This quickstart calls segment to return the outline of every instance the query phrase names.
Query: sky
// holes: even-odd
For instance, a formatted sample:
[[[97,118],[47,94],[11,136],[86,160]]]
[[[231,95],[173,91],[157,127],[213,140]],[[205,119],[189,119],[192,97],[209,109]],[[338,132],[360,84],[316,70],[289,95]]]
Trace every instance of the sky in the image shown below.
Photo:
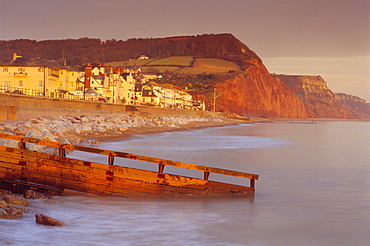
[[[286,74],[313,75],[322,75],[332,92],[342,92],[358,96],[370,102],[370,0],[173,0],[0,0],[0,40],[26,39],[39,40],[78,38],[87,37],[91,38],[125,40],[129,38],[155,38],[188,35],[230,33],[254,51],[260,56],[270,72]]]

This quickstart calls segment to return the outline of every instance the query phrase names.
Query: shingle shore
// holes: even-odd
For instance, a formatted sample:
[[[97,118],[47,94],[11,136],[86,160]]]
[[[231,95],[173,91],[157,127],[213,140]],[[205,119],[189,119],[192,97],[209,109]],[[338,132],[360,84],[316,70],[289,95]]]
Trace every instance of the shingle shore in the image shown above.
[[[89,116],[84,115],[77,117],[55,117],[49,116],[32,119],[22,122],[6,123],[0,126],[0,132],[27,137],[47,140],[71,144],[94,144],[98,142],[93,139],[98,139],[107,136],[119,136],[128,133],[140,134],[140,129],[144,133],[149,132],[145,129],[157,129],[159,133],[163,127],[163,131],[173,128],[175,129],[196,122],[200,123],[215,122],[224,122],[219,118],[209,118],[182,116],[145,117],[131,116],[108,117],[98,116]],[[17,142],[0,139],[0,145],[15,147],[17,146]],[[33,146],[31,145],[29,149],[37,151],[43,151],[42,146]],[[132,131],[133,128],[137,130]]]

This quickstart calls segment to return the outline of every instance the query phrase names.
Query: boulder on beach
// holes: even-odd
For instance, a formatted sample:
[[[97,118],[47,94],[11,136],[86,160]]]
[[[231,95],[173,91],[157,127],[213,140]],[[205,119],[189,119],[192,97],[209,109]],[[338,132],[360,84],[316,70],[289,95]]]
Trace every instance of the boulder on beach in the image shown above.
[[[3,200],[9,204],[21,206],[28,206],[28,202],[25,198],[21,196],[8,194],[3,197]]]
[[[4,201],[2,201],[4,200],[0,201],[0,208],[4,208],[7,207],[8,204]]]
[[[167,127],[176,128],[192,122],[219,121],[223,121],[218,118],[209,118],[194,116],[166,116],[150,117],[128,116],[112,116],[110,117],[82,115],[78,117],[47,116],[34,119],[30,119],[24,122],[17,122],[13,124],[8,124],[0,125],[0,129],[5,133],[39,139],[43,139],[58,142],[78,144],[78,143],[87,144],[91,137],[99,133],[106,136],[111,135],[118,135],[122,134],[131,128],[162,127]],[[33,151],[49,153],[50,154],[57,154],[55,148],[50,148],[38,145],[27,143],[26,148]],[[4,140],[0,139],[1,145],[18,148],[18,141]]]
[[[0,218],[5,219],[18,219],[23,217],[23,210],[21,209],[16,208],[12,207],[7,207],[3,208],[0,208]]]
[[[52,197],[46,195],[36,191],[32,190],[27,190],[25,191],[24,192],[23,197],[27,199],[51,199]]]

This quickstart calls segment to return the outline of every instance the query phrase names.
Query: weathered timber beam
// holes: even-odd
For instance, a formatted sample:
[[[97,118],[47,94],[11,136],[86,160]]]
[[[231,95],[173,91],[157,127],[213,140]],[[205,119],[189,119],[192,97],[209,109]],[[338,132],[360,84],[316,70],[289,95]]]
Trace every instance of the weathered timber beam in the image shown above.
[[[218,168],[204,166],[200,165],[174,161],[151,157],[129,153],[116,151],[107,150],[96,148],[91,147],[68,144],[56,142],[25,137],[21,136],[17,136],[8,134],[0,133],[0,138],[18,141],[23,144],[23,142],[31,143],[51,147],[59,148],[61,156],[63,152],[60,150],[63,149],[76,150],[84,152],[100,154],[109,156],[108,163],[109,165],[113,165],[113,156],[147,162],[154,163],[161,165],[165,165],[188,169],[206,172],[210,173],[214,173],[243,178],[246,178],[254,180],[258,180],[259,176],[255,174],[248,173],[230,170]],[[208,177],[208,175],[204,177]]]
[[[0,146],[0,176],[7,175],[11,175],[17,178],[20,176],[26,177],[28,181],[62,186],[67,189],[72,189],[80,191],[98,194],[115,194],[119,193],[123,195],[171,197],[178,196],[218,197],[221,196],[253,196],[255,190],[247,187],[216,182],[199,179],[167,174],[159,174],[155,172],[118,166],[109,166],[104,164],[92,163],[88,166],[84,165],[84,161],[37,152],[8,147]]]

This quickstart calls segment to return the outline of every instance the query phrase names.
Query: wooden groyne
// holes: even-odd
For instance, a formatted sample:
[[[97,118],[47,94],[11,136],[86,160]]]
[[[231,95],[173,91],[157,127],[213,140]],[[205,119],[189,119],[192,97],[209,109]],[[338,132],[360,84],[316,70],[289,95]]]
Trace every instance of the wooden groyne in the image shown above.
[[[255,182],[259,175],[181,162],[162,159],[129,153],[55,142],[0,133],[0,139],[18,141],[18,148],[0,145],[0,186],[21,190],[25,187],[41,191],[49,190],[52,195],[62,194],[64,189],[103,195],[128,196],[151,197],[222,197],[227,196],[246,197],[254,196],[255,190]],[[66,157],[66,150],[74,150],[106,156],[107,163],[103,164],[70,158]],[[157,165],[159,171],[152,171],[115,165],[115,158],[123,158],[151,163]],[[244,186],[225,183],[210,180],[211,173],[237,177],[250,180],[249,186]],[[166,166],[195,170],[203,173],[202,178],[187,177],[164,172]],[[28,144],[33,144],[51,147],[58,149],[58,155],[53,155],[26,149]]]

